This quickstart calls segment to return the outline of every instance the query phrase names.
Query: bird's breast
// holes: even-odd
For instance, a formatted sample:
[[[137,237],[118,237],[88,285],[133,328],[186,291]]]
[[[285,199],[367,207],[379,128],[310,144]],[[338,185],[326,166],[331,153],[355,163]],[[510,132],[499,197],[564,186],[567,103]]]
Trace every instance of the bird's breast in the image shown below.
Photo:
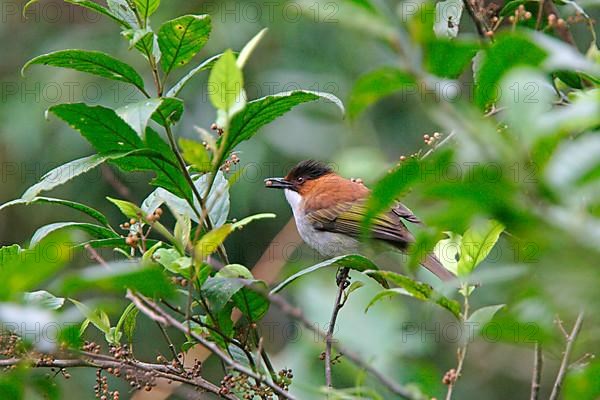
[[[332,257],[359,252],[360,243],[357,240],[346,235],[318,230],[311,224],[304,211],[303,202],[302,197],[296,192],[286,188],[285,193],[286,198],[292,209],[298,231],[303,241],[322,255],[328,257]]]

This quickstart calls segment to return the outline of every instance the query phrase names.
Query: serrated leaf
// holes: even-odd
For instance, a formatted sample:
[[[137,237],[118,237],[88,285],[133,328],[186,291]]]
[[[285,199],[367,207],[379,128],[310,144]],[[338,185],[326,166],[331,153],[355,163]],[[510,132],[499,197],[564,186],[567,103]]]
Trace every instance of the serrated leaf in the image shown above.
[[[144,147],[142,140],[130,126],[111,109],[100,106],[89,106],[83,103],[74,103],[70,104],[60,104],[52,107],[48,110],[66,122],[74,129],[80,132],[92,145],[101,154],[124,152],[135,150]]]
[[[227,50],[223,54],[216,62],[211,71],[208,83],[209,97],[214,107],[225,112],[229,112],[237,101],[242,93],[244,82],[242,73],[236,62],[236,58],[234,54],[231,50]]]
[[[110,229],[95,224],[72,222],[63,222],[61,223],[53,223],[40,228],[35,232],[30,241],[30,246],[35,246],[46,237],[51,234],[59,231],[68,230],[80,230],[85,232],[97,239],[119,238],[120,236]]]
[[[118,157],[118,155],[109,155],[101,156],[96,154],[69,162],[58,167],[45,174],[38,183],[32,186],[22,195],[21,199],[27,201],[31,201],[40,193],[44,191],[49,191],[94,168],[106,161],[112,157]]]
[[[107,218],[100,212],[83,204],[67,200],[44,197],[35,197],[29,200],[25,199],[17,199],[0,205],[0,211],[11,206],[18,205],[41,204],[39,203],[55,204],[62,205],[84,213],[99,222],[106,227],[110,227],[110,224]]]
[[[64,0],[65,2],[83,7],[94,11],[98,13],[106,16],[123,26],[125,28],[132,28],[128,23],[112,13],[106,8],[95,2],[87,0]]]
[[[495,245],[504,229],[503,225],[496,221],[491,220],[472,227],[464,233],[460,246],[460,258],[457,265],[457,272],[459,276],[467,276],[485,259]]]
[[[118,81],[130,83],[142,90],[144,87],[144,82],[140,75],[129,65],[105,53],[96,51],[76,50],[61,50],[36,57],[26,63],[21,70],[23,76],[25,71],[29,66],[37,64],[47,65],[72,69]]]
[[[402,290],[385,291],[376,295],[367,308],[367,309],[380,299],[386,296],[398,294],[404,294],[423,301],[429,301],[434,303],[451,312],[456,318],[460,318],[461,312],[460,304],[456,300],[449,299],[433,290],[431,286],[425,283],[414,280],[403,275],[388,271],[367,271],[366,275],[388,281],[400,287]]]
[[[130,152],[119,157],[111,156],[111,160],[118,166],[127,171],[153,171],[157,176],[151,183],[169,190],[183,198],[191,200],[192,192],[179,169],[175,156],[171,149],[160,136],[150,128],[146,128],[146,141],[144,142],[131,127],[112,110],[101,106],[91,106],[81,103],[55,105],[49,110],[82,134],[96,149],[102,155],[115,153]]]
[[[159,108],[162,102],[162,99],[155,98],[153,99],[147,99],[126,105],[117,109],[116,114],[128,124],[132,128],[136,131],[139,136],[143,138],[149,121],[152,116]]]
[[[383,67],[370,72],[360,77],[352,89],[349,102],[349,114],[350,118],[354,118],[370,105],[385,97],[401,90],[414,87],[416,83],[413,76],[395,67]]]
[[[209,37],[211,30],[211,19],[209,15],[187,15],[165,22],[161,27],[158,34],[158,43],[162,54],[161,63],[163,71],[168,74],[174,68],[183,66],[190,62],[193,57],[203,48]]]
[[[368,259],[360,255],[352,254],[350,255],[338,256],[304,269],[286,279],[271,290],[270,294],[275,294],[279,292],[284,288],[296,280],[308,274],[326,267],[335,266],[343,267],[362,272],[372,270],[379,270],[378,266]],[[381,285],[386,285],[385,280],[381,279],[374,275],[373,279],[377,280]]]
[[[242,142],[251,138],[263,126],[269,123],[288,112],[295,106],[304,103],[321,99],[325,99],[334,103],[344,113],[345,111],[342,102],[335,96],[328,93],[303,90],[295,90],[297,91],[283,92],[261,98],[248,102],[243,111],[235,115],[231,122],[228,143],[226,149],[229,151]]]

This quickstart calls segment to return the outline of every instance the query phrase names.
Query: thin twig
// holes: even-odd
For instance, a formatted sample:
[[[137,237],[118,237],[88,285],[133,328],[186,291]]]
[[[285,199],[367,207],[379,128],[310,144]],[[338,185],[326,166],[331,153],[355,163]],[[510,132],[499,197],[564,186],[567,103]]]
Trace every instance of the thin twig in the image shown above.
[[[538,400],[539,393],[541,385],[541,377],[543,365],[543,355],[541,346],[539,342],[536,342],[534,349],[535,354],[533,370],[531,388],[530,400]]]
[[[367,361],[363,360],[361,356],[350,349],[343,346],[338,339],[331,344],[338,352],[344,354],[344,358],[349,360],[361,369],[365,371],[379,381],[391,392],[405,399],[412,400],[415,398],[411,391],[394,381],[377,370]],[[273,305],[277,306],[284,314],[300,322],[303,327],[313,332],[321,339],[325,339],[327,333],[317,327],[319,326],[313,322],[308,320],[301,309],[292,305],[283,297],[279,295],[270,295],[269,299]]]
[[[264,379],[261,375],[240,364],[227,355],[217,344],[208,340],[192,330],[190,334],[193,338],[219,358],[229,367],[236,371],[253,379],[256,381],[260,381],[270,388],[281,398],[286,399],[295,400],[295,397],[280,387],[276,384]],[[188,328],[182,323],[167,313],[159,306],[151,300],[139,294],[128,291],[127,298],[135,302],[136,306],[141,303],[144,306],[139,309],[151,319],[164,321],[169,325],[186,334]]]
[[[559,370],[555,381],[553,387],[549,400],[557,400],[561,390],[564,379],[566,375],[569,363],[569,359],[571,354],[573,345],[582,325],[584,315],[584,311],[580,311],[578,315],[572,330],[571,333],[567,336],[565,349]]]
[[[325,375],[327,387],[332,388],[331,356],[332,348],[333,336],[338,315],[340,310],[343,306],[342,300],[342,296],[347,285],[347,281],[349,272],[349,268],[341,268],[336,278],[337,280],[338,288],[330,321],[325,339],[326,348],[325,349]]]
[[[465,341],[462,345],[458,347],[457,352],[457,366],[454,372],[453,376],[449,377],[447,393],[446,400],[451,400],[453,392],[454,387],[458,379],[460,378],[466,356],[468,344],[468,341]],[[461,322],[465,324],[468,319],[469,315],[469,305],[468,298],[466,295],[464,298],[464,310],[462,314]]]
[[[173,358],[176,362],[180,369],[183,370],[183,365],[180,361],[175,347],[166,330],[162,324],[157,321],[155,321],[161,332],[165,340],[168,344],[168,346],[172,354]]]
[[[194,387],[219,395],[220,393],[220,388],[201,377],[196,377],[192,379],[185,378],[175,373],[168,365],[147,363],[134,360],[118,360],[110,356],[85,353],[82,358],[65,359],[33,358],[12,358],[0,360],[0,367],[5,367],[24,364],[37,368],[65,368],[88,367],[106,369],[113,368],[122,368],[134,370],[141,372],[151,372],[162,378],[187,384]],[[234,395],[222,395],[224,399],[237,400]]]

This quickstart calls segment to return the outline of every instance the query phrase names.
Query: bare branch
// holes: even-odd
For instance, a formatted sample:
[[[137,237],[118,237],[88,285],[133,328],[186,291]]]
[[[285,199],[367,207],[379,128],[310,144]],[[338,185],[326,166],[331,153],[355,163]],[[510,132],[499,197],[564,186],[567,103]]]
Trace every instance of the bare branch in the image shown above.
[[[565,350],[563,356],[561,363],[549,400],[557,400],[559,396],[566,373],[568,368],[569,362],[569,358],[571,354],[573,345],[578,334],[581,328],[583,321],[584,313],[582,310],[578,315],[574,325],[570,334],[567,335]]]
[[[536,341],[534,350],[535,354],[533,370],[531,388],[530,400],[538,400],[539,392],[541,385],[541,377],[543,365],[543,355],[541,345]]]
[[[259,374],[240,364],[231,358],[213,342],[210,341],[192,330],[189,334],[203,346],[209,350],[218,357],[229,367],[238,372],[263,383],[273,390],[280,398],[295,400],[295,397],[274,383],[267,380]],[[136,306],[142,304],[140,310],[150,318],[156,321],[164,321],[166,325],[170,325],[184,333],[188,332],[187,327],[182,323],[166,312],[159,306],[151,300],[139,294],[128,291],[127,298],[135,302]]]
[[[334,305],[325,340],[326,345],[325,354],[325,375],[327,387],[332,388],[331,363],[331,356],[333,337],[336,321],[340,310],[343,306],[342,299],[343,292],[347,285],[349,270],[348,268],[341,268],[336,279],[338,287]]]
[[[12,358],[0,360],[0,367],[7,367],[21,364],[25,364],[35,368],[68,368],[85,367],[100,368],[106,370],[110,368],[114,369],[117,368],[133,370],[140,372],[151,372],[158,377],[164,378],[172,381],[176,381],[219,395],[221,388],[200,377],[196,377],[192,379],[186,378],[174,372],[172,368],[168,365],[147,363],[135,360],[119,360],[110,356],[88,353],[81,353],[80,357],[65,359],[55,359],[47,357],[39,358]],[[224,399],[238,400],[234,395],[221,395]]]

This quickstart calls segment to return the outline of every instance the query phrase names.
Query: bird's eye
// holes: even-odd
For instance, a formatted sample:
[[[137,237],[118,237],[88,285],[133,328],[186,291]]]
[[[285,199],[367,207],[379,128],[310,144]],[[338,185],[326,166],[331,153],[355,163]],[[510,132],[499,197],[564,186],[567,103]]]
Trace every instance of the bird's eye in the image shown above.
[[[303,181],[306,180],[302,177],[299,177],[296,179],[297,183],[301,184],[305,182]]]

